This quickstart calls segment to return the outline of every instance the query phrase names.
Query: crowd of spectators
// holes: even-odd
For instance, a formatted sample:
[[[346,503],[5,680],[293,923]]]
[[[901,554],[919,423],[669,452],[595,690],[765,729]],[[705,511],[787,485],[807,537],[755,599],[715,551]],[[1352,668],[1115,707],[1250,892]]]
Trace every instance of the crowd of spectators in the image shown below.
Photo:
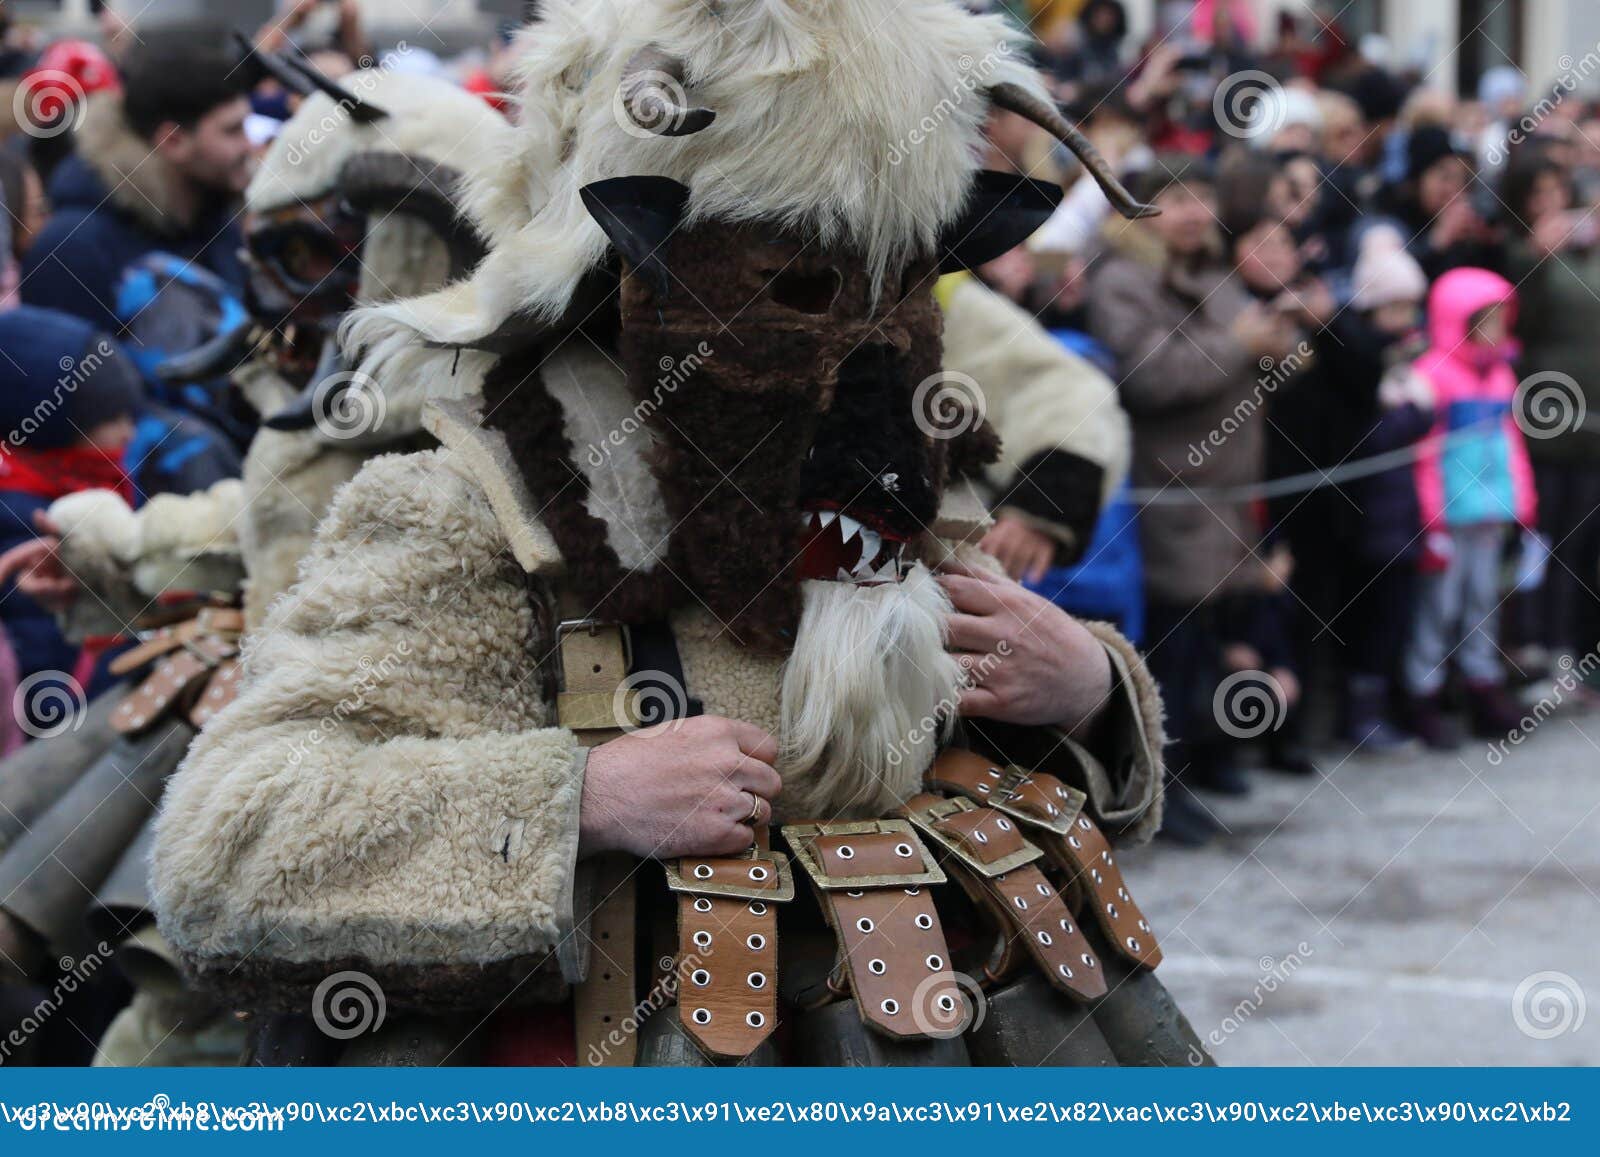
[[[1298,5],[1271,29],[1254,27],[1250,6],[1222,1],[1160,6],[1164,21],[1146,44],[1132,44],[1119,0],[1004,4],[1036,30],[1060,100],[1160,217],[1129,223],[1115,217],[1091,181],[1073,183],[1059,212],[1030,242],[982,275],[1110,372],[1133,427],[1132,517],[1108,516],[1142,551],[1143,644],[1164,687],[1171,735],[1168,836],[1199,844],[1219,830],[1207,793],[1247,793],[1245,738],[1279,771],[1313,774],[1350,752],[1380,755],[1417,742],[1445,750],[1460,744],[1462,715],[1473,734],[1500,739],[1520,726],[1523,688],[1554,671],[1574,671],[1572,695],[1583,699],[1599,634],[1600,496],[1591,351],[1599,317],[1600,107],[1577,69],[1542,89],[1508,63],[1491,68],[1467,97],[1392,64],[1398,53],[1379,37],[1356,38]],[[1073,180],[1060,150],[1017,119],[1001,113],[993,126],[994,162],[1033,176]],[[1127,551],[1104,539],[1079,566],[1086,581],[1103,565],[1126,566]]]

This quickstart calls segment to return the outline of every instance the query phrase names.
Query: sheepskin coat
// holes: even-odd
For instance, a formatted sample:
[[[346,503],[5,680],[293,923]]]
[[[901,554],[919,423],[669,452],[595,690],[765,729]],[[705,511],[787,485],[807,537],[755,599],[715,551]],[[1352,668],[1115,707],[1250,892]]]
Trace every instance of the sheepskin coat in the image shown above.
[[[337,968],[358,968],[376,977],[391,1004],[436,1009],[493,1006],[514,988],[522,999],[552,999],[585,971],[579,928],[588,910],[577,836],[587,750],[554,720],[551,623],[540,608],[559,601],[563,564],[498,435],[471,422],[433,422],[447,446],[434,452],[376,458],[335,498],[290,597],[276,603],[246,651],[247,681],[241,697],[206,728],[168,788],[153,863],[162,930],[200,980],[242,1008],[302,1008],[311,989]],[[1158,816],[1161,731],[1154,690],[1131,648],[1111,631],[1097,628],[1119,673],[1118,693],[1093,756],[1049,729],[1032,729],[1029,753],[1082,786],[1108,828],[1135,838],[1148,835]],[[673,618],[689,690],[710,712],[777,729],[782,659],[739,648],[700,612]],[[935,557],[954,543],[930,540],[923,551]]]

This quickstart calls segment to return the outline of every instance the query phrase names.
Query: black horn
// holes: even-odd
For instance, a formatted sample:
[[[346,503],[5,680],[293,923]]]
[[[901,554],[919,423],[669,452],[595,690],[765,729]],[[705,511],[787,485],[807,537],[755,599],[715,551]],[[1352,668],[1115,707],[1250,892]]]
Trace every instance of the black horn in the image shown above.
[[[1105,159],[1083,133],[1047,101],[1013,83],[1002,83],[987,89],[992,105],[1021,116],[1049,132],[1070,149],[1105,192],[1108,199],[1123,217],[1133,219],[1155,216],[1161,212],[1155,206],[1138,202],[1118,179]]]
[[[677,137],[692,135],[708,128],[715,119],[715,111],[709,108],[687,106],[677,95],[684,87],[685,67],[682,60],[653,46],[646,46],[633,54],[624,66],[620,84],[623,103],[629,117],[641,129],[658,136]]]
[[[456,199],[462,178],[460,171],[413,154],[374,151],[357,154],[344,163],[338,185],[348,203],[370,214],[399,213],[419,218],[444,240],[450,252],[452,280],[470,272],[487,253],[486,242],[470,222],[461,215]]]

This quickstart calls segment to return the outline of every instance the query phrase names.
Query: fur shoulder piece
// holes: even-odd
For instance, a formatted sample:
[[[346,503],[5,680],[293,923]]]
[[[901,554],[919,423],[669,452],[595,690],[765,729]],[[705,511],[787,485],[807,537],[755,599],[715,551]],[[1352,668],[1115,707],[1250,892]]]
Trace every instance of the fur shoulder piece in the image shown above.
[[[563,558],[552,536],[539,517],[538,508],[514,462],[504,435],[483,425],[481,399],[434,400],[424,412],[424,426],[452,456],[456,467],[478,484],[506,536],[519,565],[530,574],[549,576],[561,572]]]
[[[179,235],[195,224],[181,209],[188,201],[181,193],[182,177],[162,158],[152,152],[151,146],[126,123],[121,94],[105,92],[89,96],[77,134],[76,150],[104,184],[110,202],[158,235]]]

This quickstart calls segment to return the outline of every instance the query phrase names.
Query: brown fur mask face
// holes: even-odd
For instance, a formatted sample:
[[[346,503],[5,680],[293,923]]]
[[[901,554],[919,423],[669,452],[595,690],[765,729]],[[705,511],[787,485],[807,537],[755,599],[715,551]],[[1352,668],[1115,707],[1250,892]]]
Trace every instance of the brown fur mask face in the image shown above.
[[[787,651],[799,618],[801,578],[899,581],[899,549],[933,522],[946,478],[946,446],[923,433],[913,418],[916,385],[940,370],[942,323],[932,293],[932,264],[911,268],[875,302],[861,261],[757,226],[703,225],[675,232],[649,264],[629,268],[622,282],[621,362],[638,397],[656,401],[654,464],[674,527],[671,556],[674,569],[743,644]],[[661,389],[663,369],[693,364],[675,389]]]

